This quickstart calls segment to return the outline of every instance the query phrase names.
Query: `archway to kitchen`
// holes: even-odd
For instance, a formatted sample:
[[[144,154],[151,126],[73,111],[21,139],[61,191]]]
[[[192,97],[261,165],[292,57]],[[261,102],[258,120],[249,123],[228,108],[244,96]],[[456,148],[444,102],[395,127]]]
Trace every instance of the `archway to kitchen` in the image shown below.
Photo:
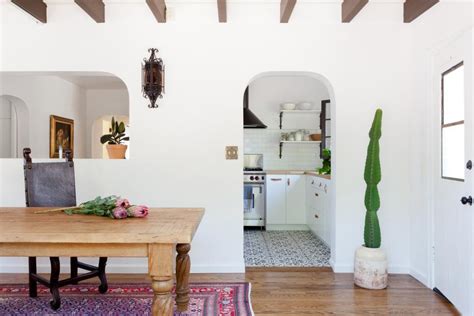
[[[244,234],[244,254],[246,267],[329,267],[331,261],[331,249],[334,249],[334,179],[330,177],[334,170],[334,157],[331,157],[331,150],[334,146],[334,139],[332,133],[335,123],[331,115],[334,111],[334,95],[332,87],[326,78],[316,73],[304,72],[265,72],[254,77],[249,83],[243,95],[244,119],[244,181],[243,200]]]

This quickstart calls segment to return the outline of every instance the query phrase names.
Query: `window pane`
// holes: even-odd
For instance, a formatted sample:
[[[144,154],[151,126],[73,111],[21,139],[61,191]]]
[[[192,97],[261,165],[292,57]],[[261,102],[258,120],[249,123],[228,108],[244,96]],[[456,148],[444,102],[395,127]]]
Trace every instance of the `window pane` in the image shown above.
[[[464,120],[464,66],[461,66],[443,76],[443,124],[447,124]]]
[[[464,124],[457,125],[448,127],[442,129],[443,136],[442,139],[442,176],[447,178],[464,179]]]

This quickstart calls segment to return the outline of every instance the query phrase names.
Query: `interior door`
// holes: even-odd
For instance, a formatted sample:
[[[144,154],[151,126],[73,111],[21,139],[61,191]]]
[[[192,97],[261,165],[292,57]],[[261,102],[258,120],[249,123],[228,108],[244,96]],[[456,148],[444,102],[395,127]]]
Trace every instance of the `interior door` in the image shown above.
[[[451,301],[462,314],[473,315],[474,286],[473,271],[473,215],[474,209],[471,204],[470,196],[474,195],[472,178],[474,170],[469,167],[468,161],[474,160],[473,148],[472,75],[472,33],[460,37],[439,51],[435,59],[435,89],[438,102],[436,108],[437,115],[436,122],[435,153],[436,161],[434,207],[434,287]]]

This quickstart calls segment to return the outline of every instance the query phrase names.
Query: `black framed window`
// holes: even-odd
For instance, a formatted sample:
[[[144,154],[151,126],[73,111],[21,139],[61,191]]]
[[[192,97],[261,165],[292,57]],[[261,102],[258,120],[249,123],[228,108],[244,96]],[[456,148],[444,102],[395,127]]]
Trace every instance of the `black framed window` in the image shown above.
[[[443,179],[464,181],[464,154],[465,146],[464,137],[465,133],[464,118],[465,97],[464,80],[464,64],[461,62],[443,73],[441,83],[441,175]]]

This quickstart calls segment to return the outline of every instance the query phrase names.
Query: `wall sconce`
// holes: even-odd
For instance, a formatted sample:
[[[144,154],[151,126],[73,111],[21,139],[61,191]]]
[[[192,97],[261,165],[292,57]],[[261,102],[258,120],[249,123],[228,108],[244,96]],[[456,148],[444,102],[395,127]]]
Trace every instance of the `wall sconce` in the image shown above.
[[[149,59],[144,58],[142,66],[142,88],[143,96],[150,100],[149,108],[157,108],[156,100],[159,98],[162,98],[162,93],[164,93],[164,81],[165,71],[163,62],[161,58],[157,58],[155,54],[159,50],[155,48],[152,48],[147,51],[151,53]]]

